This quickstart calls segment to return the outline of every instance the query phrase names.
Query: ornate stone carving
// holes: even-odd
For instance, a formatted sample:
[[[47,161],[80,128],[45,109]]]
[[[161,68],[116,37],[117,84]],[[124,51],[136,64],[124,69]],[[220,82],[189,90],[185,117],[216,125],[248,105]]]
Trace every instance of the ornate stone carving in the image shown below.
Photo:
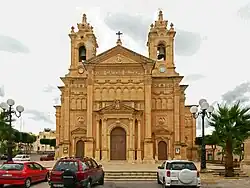
[[[166,118],[164,117],[159,117],[158,122],[160,126],[161,124],[161,126],[166,124]]]
[[[77,116],[77,123],[80,127],[80,125],[85,125],[85,118],[83,116],[79,116],[78,118]]]

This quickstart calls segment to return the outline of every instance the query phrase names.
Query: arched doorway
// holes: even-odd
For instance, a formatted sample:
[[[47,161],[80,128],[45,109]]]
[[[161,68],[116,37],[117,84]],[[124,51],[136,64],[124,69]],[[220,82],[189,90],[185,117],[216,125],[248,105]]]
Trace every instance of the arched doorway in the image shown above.
[[[76,157],[84,157],[84,142],[81,140],[79,140],[76,144]]]
[[[119,127],[115,127],[111,132],[110,137],[110,159],[113,160],[126,160],[126,132],[123,128]]]
[[[165,141],[160,141],[158,144],[158,160],[167,160],[167,145]]]

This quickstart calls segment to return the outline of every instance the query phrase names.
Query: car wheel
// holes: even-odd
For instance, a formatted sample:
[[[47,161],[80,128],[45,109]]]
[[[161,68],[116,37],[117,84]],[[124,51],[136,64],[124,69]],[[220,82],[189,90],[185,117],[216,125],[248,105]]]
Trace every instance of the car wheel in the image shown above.
[[[31,180],[32,179],[28,178],[25,180],[24,187],[25,188],[30,188],[31,184]]]
[[[44,181],[45,182],[47,182],[49,179],[49,173],[47,173],[45,178]]]
[[[98,182],[98,185],[104,185],[104,173]]]
[[[157,172],[157,183],[160,184],[161,184],[159,177],[159,174]]]
[[[0,187],[1,188],[3,188],[5,186],[1,184]]]

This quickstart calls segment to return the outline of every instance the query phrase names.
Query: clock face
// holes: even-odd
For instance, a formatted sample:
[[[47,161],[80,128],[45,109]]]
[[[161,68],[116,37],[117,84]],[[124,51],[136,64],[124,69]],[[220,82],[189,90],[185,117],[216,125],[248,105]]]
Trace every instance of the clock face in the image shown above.
[[[159,70],[162,74],[163,73],[166,71],[166,68],[162,66],[159,68]]]
[[[80,74],[84,73],[84,69],[82,67],[78,69],[78,71]]]

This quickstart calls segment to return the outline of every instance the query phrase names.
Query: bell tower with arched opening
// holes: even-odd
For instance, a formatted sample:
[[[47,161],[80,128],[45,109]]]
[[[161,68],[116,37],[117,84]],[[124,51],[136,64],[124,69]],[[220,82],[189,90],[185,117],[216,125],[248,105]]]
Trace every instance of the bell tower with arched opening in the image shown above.
[[[168,21],[163,19],[163,12],[159,11],[158,17],[158,21],[157,19],[154,24],[151,24],[150,29],[148,36],[148,40],[147,45],[148,46],[149,58],[150,58],[157,61],[155,68],[153,71],[153,75],[164,75],[164,73],[170,76],[177,75],[179,75],[175,72],[174,57],[174,39],[176,32],[174,29],[172,22],[170,25],[170,28],[168,28]]]
[[[72,25],[71,30],[71,34],[70,32],[69,36],[71,40],[71,61],[70,72],[75,72],[79,66],[83,66],[81,65],[87,61],[85,60],[87,60],[95,56],[96,56],[96,51],[98,47],[97,41],[93,31],[93,27],[87,22],[87,18],[85,13],[84,15],[83,13],[82,22],[77,24],[78,31],[75,31],[75,29]]]

